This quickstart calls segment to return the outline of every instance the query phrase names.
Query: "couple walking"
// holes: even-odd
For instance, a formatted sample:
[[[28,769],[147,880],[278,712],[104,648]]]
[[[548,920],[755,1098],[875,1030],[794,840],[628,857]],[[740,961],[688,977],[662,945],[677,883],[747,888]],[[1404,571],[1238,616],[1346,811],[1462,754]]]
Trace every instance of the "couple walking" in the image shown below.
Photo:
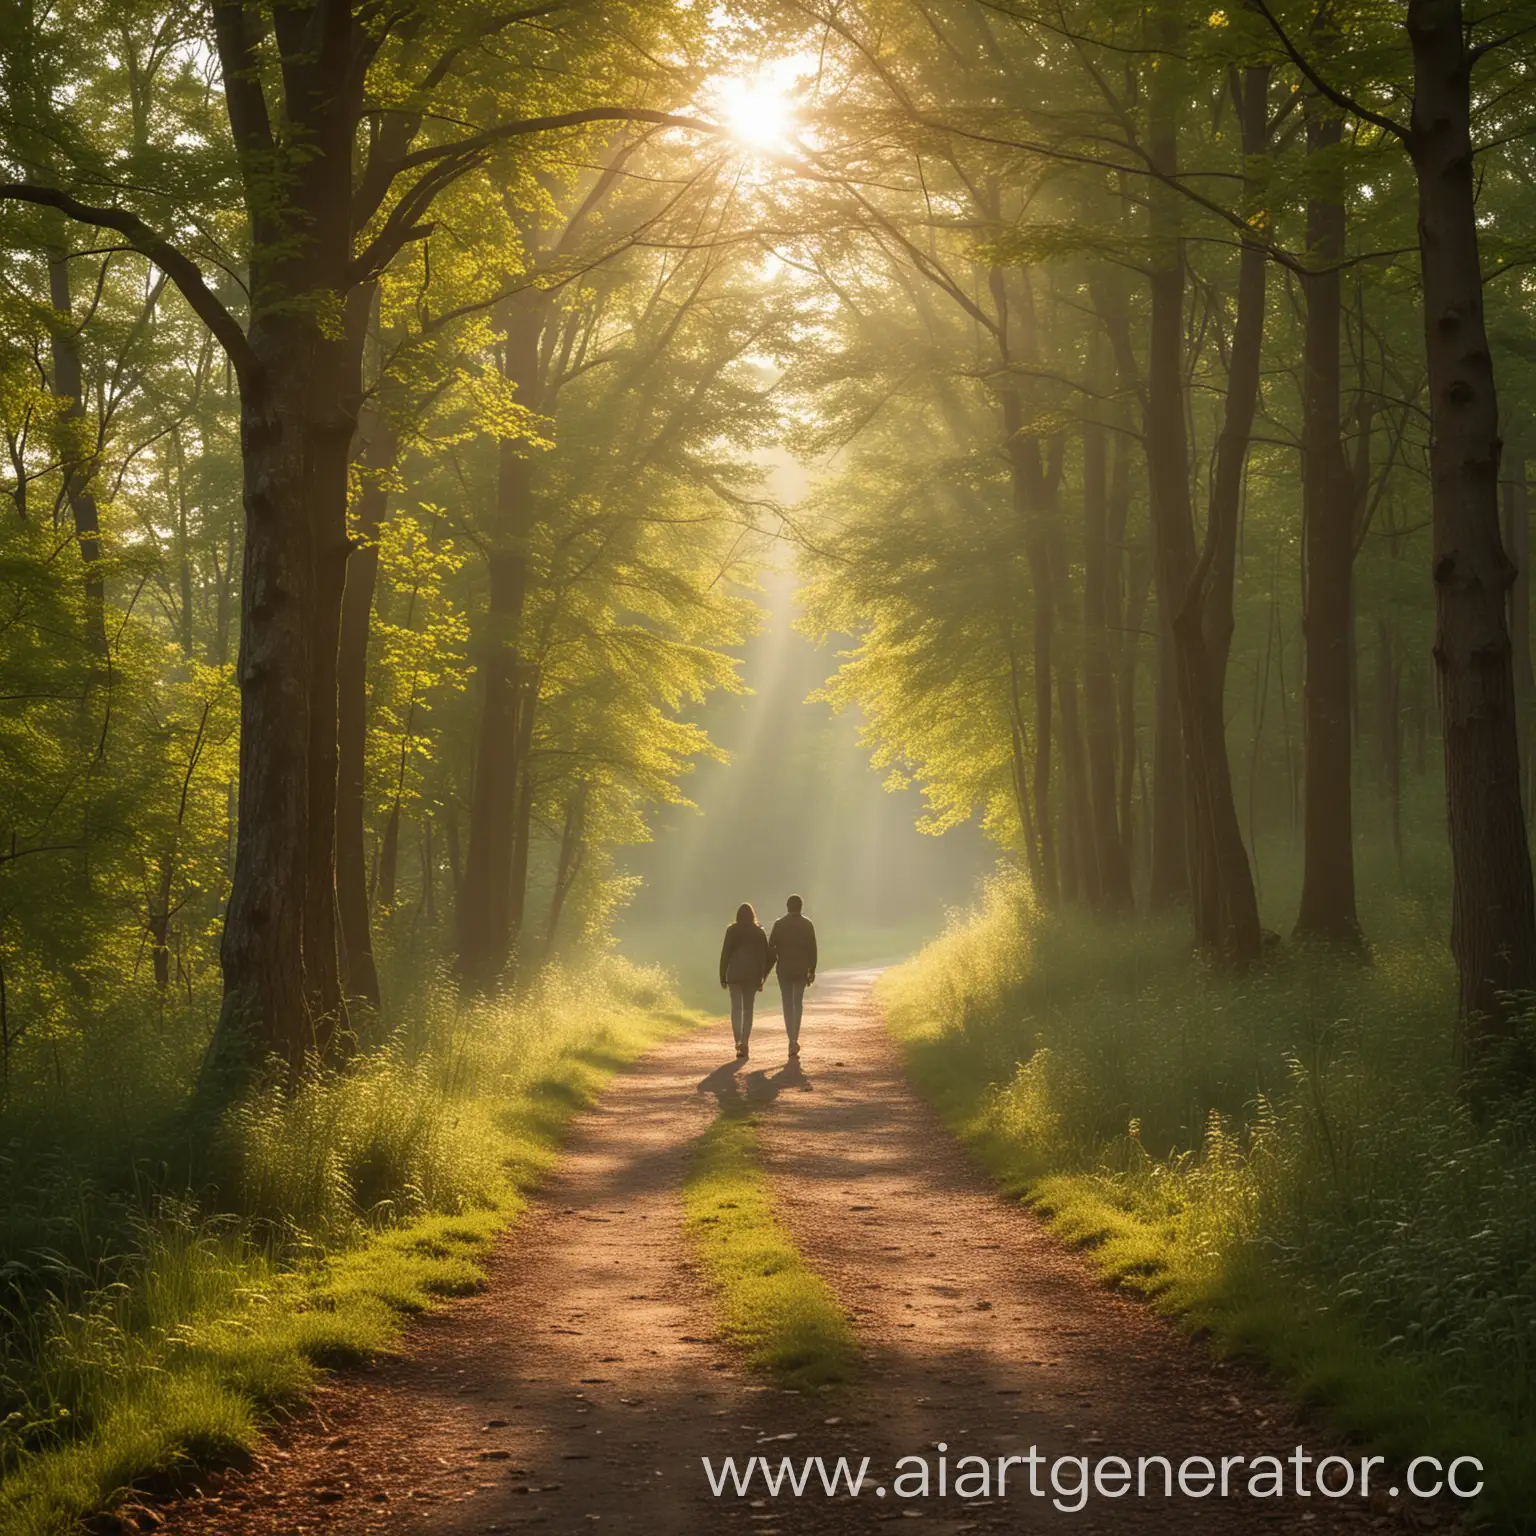
[[[748,1057],[755,999],[770,973],[777,967],[790,1058],[799,1057],[798,1039],[805,987],[815,981],[817,949],[814,925],[802,914],[802,899],[794,894],[786,900],[787,911],[766,934],[757,921],[753,906],[744,902],[738,909],[735,922],[726,930],[719,968],[721,986],[730,991],[732,1026],[738,1060]]]

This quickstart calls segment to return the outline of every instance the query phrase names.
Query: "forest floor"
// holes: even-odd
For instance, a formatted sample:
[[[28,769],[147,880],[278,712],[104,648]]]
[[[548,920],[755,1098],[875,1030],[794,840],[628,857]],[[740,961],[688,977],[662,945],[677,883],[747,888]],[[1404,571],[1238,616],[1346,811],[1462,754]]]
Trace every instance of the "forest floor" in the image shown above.
[[[823,976],[806,1011],[800,1064],[787,1063],[775,989],[765,991],[750,1062],[735,1064],[724,1026],[679,1037],[645,1057],[576,1122],[560,1164],[533,1207],[503,1241],[482,1293],[446,1305],[411,1325],[403,1353],[370,1369],[333,1376],[307,1412],[275,1433],[250,1470],[227,1473],[162,1511],[171,1536],[446,1535],[505,1532],[747,1533],[764,1536],[865,1531],[908,1517],[934,1533],[1067,1529],[1091,1533],[1451,1530],[1448,1513],[1324,1500],[1163,1497],[1159,1475],[1148,1498],[1093,1498],[1075,1515],[1029,1493],[1024,1467],[1012,1468],[1007,1501],[878,1496],[903,1455],[947,1456],[951,1478],[961,1455],[1115,1456],[1290,1456],[1299,1443],[1316,1458],[1342,1450],[1246,1366],[1220,1361],[1144,1304],[1111,1291],[1030,1212],[1000,1197],[912,1090],[869,995],[872,971]],[[779,1220],[851,1314],[863,1356],[852,1384],[820,1393],[789,1393],[748,1372],[719,1332],[714,1305],[682,1226],[682,1191],[696,1140],[720,1111],[752,1110]],[[863,1494],[825,1498],[815,1478],[802,1497],[710,1492],[700,1457],[871,1457]]]

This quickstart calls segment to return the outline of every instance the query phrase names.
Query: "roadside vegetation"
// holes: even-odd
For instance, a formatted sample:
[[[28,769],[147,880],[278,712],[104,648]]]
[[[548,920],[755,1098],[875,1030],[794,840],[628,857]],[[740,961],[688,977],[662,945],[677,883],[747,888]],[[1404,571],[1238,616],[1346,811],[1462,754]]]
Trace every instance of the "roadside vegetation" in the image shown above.
[[[1334,1424],[1396,1454],[1476,1454],[1489,1470],[1481,1511],[1501,1530],[1529,1530],[1536,1503],[1536,1270],[1536,1097],[1500,1095],[1478,1109],[1447,1071],[1456,978],[1443,944],[1444,852],[1423,841],[1409,844],[1402,866],[1366,859],[1362,889],[1375,941],[1368,959],[1286,941],[1247,976],[1192,963],[1182,923],[1043,913],[1022,880],[998,877],[976,911],[956,918],[946,935],[882,981],[883,1001],[915,1081],[1005,1187],[1037,1206],[1063,1236],[1089,1250],[1106,1275],[1209,1331],[1220,1347],[1258,1356]]]
[[[0,1525],[6,1536],[54,1536],[134,1489],[162,1493],[198,1470],[241,1460],[275,1411],[300,1403],[325,1368],[360,1363],[392,1348],[409,1316],[480,1284],[480,1263],[554,1156],[568,1118],[646,1046],[687,1023],[661,974],[608,959],[579,979],[552,967],[522,997],[462,1005],[444,981],[421,986],[398,1029],[359,1053],[346,1072],[315,1072],[290,1091],[281,1081],[255,1085],[205,1126],[197,1126],[192,1084],[199,1043],[174,1021],[121,1017],[112,1072],[75,1073],[60,1055],[16,1101],[0,1163],[0,1238],[6,1303],[0,1326]]]
[[[727,1108],[700,1139],[685,1187],[685,1225],[716,1291],[725,1335],[745,1351],[748,1361],[790,1387],[820,1389],[848,1382],[856,1368],[857,1348],[849,1318],[829,1286],[807,1264],[788,1233],[775,1219],[769,1185],[758,1163],[755,1124],[743,1110]]]

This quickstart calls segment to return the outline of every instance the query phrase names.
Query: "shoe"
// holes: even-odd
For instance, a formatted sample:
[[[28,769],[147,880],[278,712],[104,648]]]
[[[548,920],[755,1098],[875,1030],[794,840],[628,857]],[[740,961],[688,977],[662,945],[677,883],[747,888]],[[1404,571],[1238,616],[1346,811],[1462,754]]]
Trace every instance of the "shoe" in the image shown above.
[[[800,1054],[800,1049],[798,1044],[790,1044],[788,1054],[791,1059],[798,1058]]]
[[[747,1047],[743,1045],[738,1045],[736,1049],[736,1056],[738,1060],[747,1059],[749,1054]]]

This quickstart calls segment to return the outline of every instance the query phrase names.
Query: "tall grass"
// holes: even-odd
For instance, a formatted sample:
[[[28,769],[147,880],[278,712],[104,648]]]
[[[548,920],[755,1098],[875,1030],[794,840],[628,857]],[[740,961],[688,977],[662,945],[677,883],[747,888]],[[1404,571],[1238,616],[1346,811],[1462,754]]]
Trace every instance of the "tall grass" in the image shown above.
[[[1240,979],[1204,968],[1191,953],[1185,925],[1047,917],[1018,880],[995,880],[981,906],[883,984],[885,1006],[916,1078],[1005,1182],[1049,1211],[1063,1231],[1092,1247],[1106,1271],[1196,1318],[1232,1345],[1259,1351],[1340,1421],[1400,1453],[1482,1453],[1491,1471],[1486,1512],[1505,1529],[1528,1528],[1536,1500],[1536,1098],[1502,1099],[1496,1114],[1473,1115],[1451,1072],[1454,981],[1432,899],[1433,854],[1390,883],[1361,882],[1383,896],[1366,910],[1374,945],[1367,960],[1282,943],[1264,969]]]
[[[614,1069],[682,1020],[663,974],[605,960],[579,977],[552,971],[514,1004],[460,1006],[446,982],[428,980],[398,1015],[409,1023],[368,1044],[344,1071],[313,1074],[294,1091],[261,1083],[195,1137],[188,1114],[196,1057],[191,1049],[154,1058],[164,1077],[143,1073],[144,1101],[137,1117],[120,1113],[121,1095],[93,1073],[43,1072],[34,1084],[13,1081],[7,1108],[8,1157],[0,1167],[0,1285],[0,1530],[22,1536],[61,1533],[130,1485],[156,1487],[201,1465],[238,1458],[254,1441],[265,1413],[303,1397],[321,1368],[387,1350],[407,1314],[478,1283],[478,1261],[556,1151],[562,1125]]]

